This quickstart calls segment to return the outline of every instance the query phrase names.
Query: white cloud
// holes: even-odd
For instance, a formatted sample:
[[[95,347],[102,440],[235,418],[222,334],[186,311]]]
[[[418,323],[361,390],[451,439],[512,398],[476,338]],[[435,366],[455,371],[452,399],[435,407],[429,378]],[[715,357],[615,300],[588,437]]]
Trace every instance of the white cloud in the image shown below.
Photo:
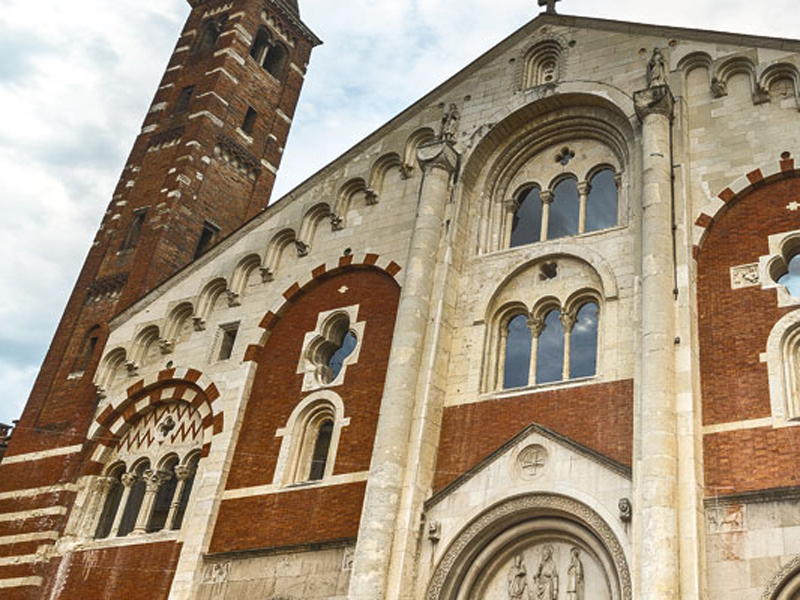
[[[0,404],[0,422],[15,418],[28,391],[87,250],[189,9],[186,0],[83,0],[39,2],[28,0],[0,0],[0,103],[7,117],[0,126],[0,253],[5,259],[0,274],[0,377],[6,396]],[[526,23],[539,11],[533,0],[299,0],[304,20],[326,43],[315,51],[277,183],[276,196],[285,193],[489,48]],[[798,36],[800,13],[789,0],[774,0],[757,6],[743,0],[677,0],[667,3],[622,1],[602,4],[594,0],[565,0],[557,6],[562,13],[699,28],[736,31],[782,37]]]

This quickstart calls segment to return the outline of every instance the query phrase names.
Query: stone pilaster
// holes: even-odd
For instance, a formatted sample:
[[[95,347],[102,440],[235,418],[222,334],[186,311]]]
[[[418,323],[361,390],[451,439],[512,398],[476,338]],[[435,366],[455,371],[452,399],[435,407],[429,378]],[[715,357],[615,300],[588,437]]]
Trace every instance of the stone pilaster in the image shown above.
[[[430,312],[436,262],[444,227],[445,209],[449,196],[452,177],[458,165],[458,154],[449,142],[438,141],[422,146],[418,151],[418,160],[424,172],[417,213],[398,312],[370,470],[348,596],[352,600],[377,600],[385,597],[408,454],[408,446],[416,399],[416,392],[425,336]]]
[[[642,600],[668,600],[679,598],[679,549],[677,503],[677,475],[678,457],[674,370],[674,280],[671,191],[671,121],[675,102],[667,85],[658,85],[636,93],[635,98],[636,112],[642,123],[642,141],[643,157],[641,311],[642,318],[640,346],[641,366],[638,394],[638,431],[641,453],[635,466],[636,471],[639,547],[635,553],[638,559],[638,591],[635,595]]]

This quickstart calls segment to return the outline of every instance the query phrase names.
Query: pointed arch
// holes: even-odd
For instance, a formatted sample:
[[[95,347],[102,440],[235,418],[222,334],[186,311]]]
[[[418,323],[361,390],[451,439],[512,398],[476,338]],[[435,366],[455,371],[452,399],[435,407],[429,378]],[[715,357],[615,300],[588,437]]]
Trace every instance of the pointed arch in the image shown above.
[[[400,156],[396,153],[392,152],[381,156],[372,166],[369,183],[369,188],[373,191],[377,199],[382,196],[384,189],[384,184],[386,176],[391,169],[397,168],[402,173],[402,162]]]
[[[294,245],[297,240],[296,234],[293,229],[287,228],[280,231],[274,235],[268,244],[264,263],[262,271],[262,276],[265,281],[273,281],[280,264],[282,256],[287,247]]]

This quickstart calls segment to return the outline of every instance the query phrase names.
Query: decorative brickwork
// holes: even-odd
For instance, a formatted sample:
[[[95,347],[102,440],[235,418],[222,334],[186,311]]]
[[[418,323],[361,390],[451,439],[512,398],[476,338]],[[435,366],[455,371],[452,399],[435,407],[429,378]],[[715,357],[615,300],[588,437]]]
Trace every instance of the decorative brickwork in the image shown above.
[[[747,187],[737,196],[728,198],[724,211],[716,215],[708,227],[697,259],[701,381],[703,398],[703,422],[707,426],[772,417],[766,364],[761,361],[772,328],[791,308],[779,308],[775,290],[763,290],[760,286],[732,289],[730,278],[730,267],[758,262],[759,257],[769,253],[768,236],[800,228],[800,213],[787,210],[787,204],[800,198],[800,177],[792,176],[796,172],[787,170],[785,175],[777,177],[755,189]],[[707,496],[711,496],[799,485],[800,475],[796,458],[800,437],[800,428],[779,429],[765,428],[733,431],[707,435],[704,442]]]

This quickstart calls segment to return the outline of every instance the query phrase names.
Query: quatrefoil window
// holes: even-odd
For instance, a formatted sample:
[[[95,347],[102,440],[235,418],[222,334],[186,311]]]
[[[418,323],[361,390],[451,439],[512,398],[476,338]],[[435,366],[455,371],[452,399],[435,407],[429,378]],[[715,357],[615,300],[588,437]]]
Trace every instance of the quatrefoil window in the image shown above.
[[[758,267],[760,284],[763,289],[776,289],[777,293],[778,306],[784,307],[800,305],[800,229],[784,233],[772,235],[768,237],[769,254],[760,257]],[[755,281],[753,285],[758,285],[759,281]]]
[[[793,298],[800,298],[800,254],[796,254],[789,262],[787,271],[781,276],[776,279],[777,283],[785,288]]]
[[[364,324],[356,322],[358,307],[354,306],[319,314],[316,330],[306,334],[303,353],[298,372],[304,373],[303,390],[309,390],[343,384],[347,366],[357,362]]]

